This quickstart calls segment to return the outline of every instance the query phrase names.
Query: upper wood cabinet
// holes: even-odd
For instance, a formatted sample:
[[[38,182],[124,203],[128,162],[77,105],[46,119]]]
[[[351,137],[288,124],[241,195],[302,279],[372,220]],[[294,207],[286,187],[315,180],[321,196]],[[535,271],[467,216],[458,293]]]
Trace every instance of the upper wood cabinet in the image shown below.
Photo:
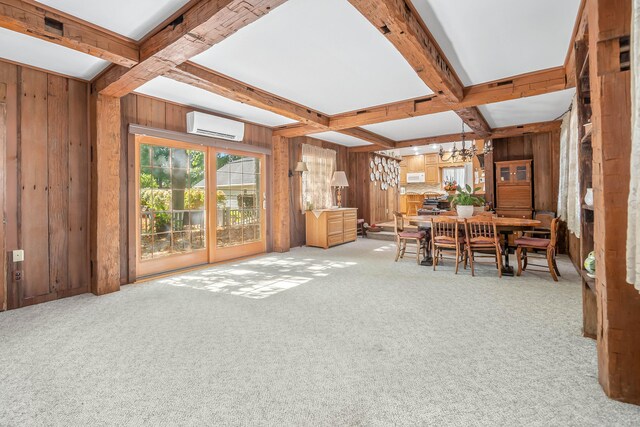
[[[439,158],[438,154],[426,154],[428,155],[424,155],[424,159],[425,165],[436,164],[437,166],[439,159]]]
[[[425,183],[435,185],[440,183],[440,176],[438,162],[438,154],[428,154],[424,155],[424,159],[425,167],[424,165],[425,179]]]
[[[407,171],[408,167],[406,165],[402,165],[402,163],[401,162],[400,171],[400,183],[402,184],[406,184],[407,182]]]
[[[496,196],[497,202],[496,211],[498,216],[531,218],[533,207],[531,170],[532,160],[520,160],[516,161],[495,162],[496,190]]]
[[[428,184],[438,184],[440,183],[439,168],[437,164],[438,163],[434,164],[429,164],[425,165],[425,183]]]
[[[411,156],[407,157],[407,173],[420,173],[424,172],[425,165],[424,156],[422,155]]]
[[[499,185],[516,185],[529,184],[531,181],[531,160],[523,160],[519,161],[496,162],[496,183]]]

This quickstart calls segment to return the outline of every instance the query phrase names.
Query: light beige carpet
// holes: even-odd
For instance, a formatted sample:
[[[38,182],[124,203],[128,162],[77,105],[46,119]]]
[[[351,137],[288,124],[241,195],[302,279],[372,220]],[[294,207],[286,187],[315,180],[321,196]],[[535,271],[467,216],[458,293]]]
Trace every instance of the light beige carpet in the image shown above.
[[[382,241],[362,240],[329,250],[305,248],[211,268],[145,284],[125,286],[121,292],[101,297],[85,295],[0,314],[0,425],[145,425],[162,426],[185,425],[515,425],[638,426],[640,407],[608,400],[597,383],[595,342],[581,336],[581,292],[576,273],[566,260],[559,263],[563,278],[555,284],[547,273],[527,273],[524,277],[498,279],[495,271],[485,265],[473,279],[468,270],[454,276],[450,264],[434,273],[431,268],[417,266],[411,258],[394,264],[393,246]]]

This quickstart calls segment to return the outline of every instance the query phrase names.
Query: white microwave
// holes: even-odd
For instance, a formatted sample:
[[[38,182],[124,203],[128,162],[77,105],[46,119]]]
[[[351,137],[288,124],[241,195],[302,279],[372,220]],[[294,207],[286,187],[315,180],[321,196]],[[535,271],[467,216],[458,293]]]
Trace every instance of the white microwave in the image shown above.
[[[425,175],[424,171],[419,173],[407,173],[407,183],[424,183],[425,181]]]

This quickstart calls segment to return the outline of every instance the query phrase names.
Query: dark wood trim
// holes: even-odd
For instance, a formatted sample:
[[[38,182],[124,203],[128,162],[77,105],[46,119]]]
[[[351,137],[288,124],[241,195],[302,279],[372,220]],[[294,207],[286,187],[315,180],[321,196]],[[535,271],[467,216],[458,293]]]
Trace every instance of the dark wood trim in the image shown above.
[[[131,67],[138,63],[139,56],[137,43],[132,40],[117,35],[40,3],[36,5],[28,1],[16,0],[0,0],[0,27],[52,43],[103,59],[127,68]]]

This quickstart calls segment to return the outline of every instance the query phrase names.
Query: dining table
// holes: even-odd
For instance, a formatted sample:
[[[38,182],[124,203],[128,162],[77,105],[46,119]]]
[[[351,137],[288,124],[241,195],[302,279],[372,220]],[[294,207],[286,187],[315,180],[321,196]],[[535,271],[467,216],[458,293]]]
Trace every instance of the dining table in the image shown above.
[[[514,274],[513,268],[509,262],[509,235],[517,231],[522,231],[533,228],[542,224],[539,220],[523,218],[509,217],[494,217],[489,219],[495,222],[497,230],[503,237],[503,246],[502,250],[504,258],[503,269],[502,275],[513,276]],[[410,224],[426,229],[431,227],[431,220],[436,215],[421,215],[417,216],[405,216],[405,221]],[[424,265],[432,265],[432,261],[425,250],[425,257],[421,264]],[[456,216],[450,216],[448,217],[457,219],[460,224],[464,224],[464,218]]]

